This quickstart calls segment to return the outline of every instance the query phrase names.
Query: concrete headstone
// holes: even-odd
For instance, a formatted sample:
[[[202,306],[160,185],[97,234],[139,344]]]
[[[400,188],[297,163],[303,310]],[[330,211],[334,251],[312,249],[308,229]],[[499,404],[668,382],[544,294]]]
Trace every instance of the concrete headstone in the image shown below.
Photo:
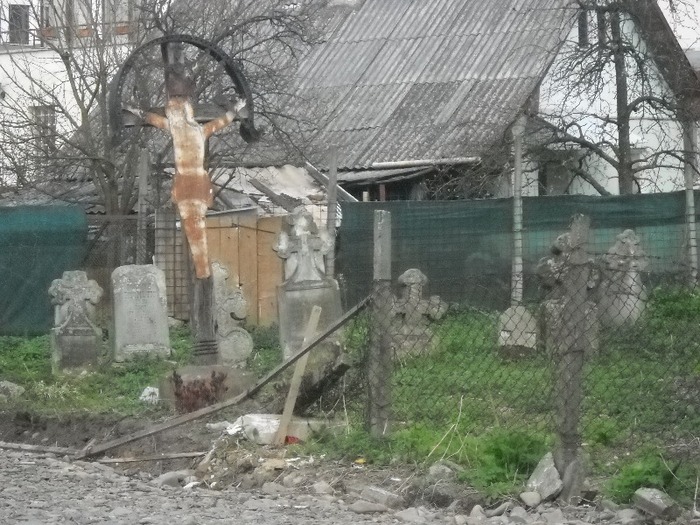
[[[101,354],[102,338],[101,330],[96,326],[95,309],[104,292],[95,280],[88,280],[85,271],[65,271],[61,279],[53,280],[48,292],[55,306],[54,327],[51,331],[52,362],[54,372],[61,370],[80,369],[97,365]]]
[[[283,349],[283,356],[286,360],[300,349],[303,339],[303,334],[312,309],[316,304],[322,309],[318,330],[322,331],[342,315],[339,287],[336,280],[325,275],[324,255],[333,247],[327,232],[317,227],[310,213],[300,206],[288,216],[287,229],[281,232],[273,249],[285,260],[285,280],[278,289],[278,301],[281,345]]]
[[[423,290],[429,280],[419,269],[408,269],[398,279],[401,289],[400,293],[394,300],[392,311],[393,320],[391,329],[392,335],[392,346],[395,357],[415,356],[428,353],[434,345],[434,335],[430,325],[432,321],[440,319],[447,312],[447,304],[436,295],[428,298],[423,297]]]
[[[128,265],[119,267],[112,272],[114,329],[113,337],[114,347],[114,358],[118,363],[139,355],[167,357],[171,354],[168,325],[165,278],[163,271],[153,265]]]
[[[499,324],[499,347],[502,354],[507,357],[524,357],[531,354],[537,348],[538,330],[537,321],[533,315],[528,311],[526,307],[518,305],[509,307],[500,317]]]
[[[633,230],[626,230],[617,237],[615,243],[601,259],[601,280],[598,289],[598,313],[600,321],[603,326],[617,327],[627,324],[634,324],[639,318],[645,309],[647,297],[647,291],[642,282],[641,273],[647,268],[649,261],[646,254],[640,245],[640,240]]]

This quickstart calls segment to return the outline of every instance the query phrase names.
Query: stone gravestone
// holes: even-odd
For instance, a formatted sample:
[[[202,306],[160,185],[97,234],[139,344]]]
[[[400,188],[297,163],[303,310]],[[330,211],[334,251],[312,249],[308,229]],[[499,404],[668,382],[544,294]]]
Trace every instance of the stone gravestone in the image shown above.
[[[394,298],[392,309],[392,349],[395,358],[413,357],[427,354],[434,346],[434,335],[430,325],[432,321],[440,319],[447,312],[447,304],[435,295],[427,299],[423,299],[423,289],[429,280],[419,269],[408,269],[397,279],[402,288],[400,294]]]
[[[536,350],[538,337],[538,331],[537,322],[534,316],[529,312],[525,306],[518,305],[509,307],[500,317],[499,322],[499,351],[503,357],[510,358],[515,358],[526,357],[530,355]]]
[[[216,332],[220,364],[232,367],[244,367],[247,359],[253,351],[253,341],[251,336],[242,326],[247,315],[248,306],[242,290],[234,280],[230,278],[230,273],[227,267],[216,260],[212,265],[212,272],[214,283],[214,301]]]
[[[286,229],[281,232],[273,249],[285,260],[284,273],[285,280],[278,289],[278,301],[281,344],[284,358],[288,358],[299,350],[303,341],[303,333],[314,304],[322,308],[318,329],[322,331],[342,315],[338,282],[334,279],[326,276],[324,258],[333,245],[326,231],[317,227],[311,215],[302,205],[288,216]]]
[[[153,265],[127,265],[116,268],[112,273],[113,301],[113,328],[114,358],[118,363],[139,355],[162,357],[169,357],[171,352],[169,338],[165,277],[163,271]]]
[[[558,237],[551,249],[551,255],[542,259],[538,265],[538,274],[547,293],[543,306],[546,348],[554,363],[554,389],[557,431],[559,444],[554,456],[556,468],[565,483],[560,497],[568,503],[578,500],[583,474],[581,451],[581,414],[583,398],[583,371],[586,358],[597,348],[598,328],[596,306],[588,297],[597,279],[594,263],[586,250],[588,241],[590,222],[584,215],[575,215],[572,221],[569,232]]]
[[[640,246],[640,240],[633,230],[628,229],[618,235],[615,243],[601,259],[601,279],[598,291],[598,308],[599,320],[603,326],[616,327],[634,324],[642,314],[645,308],[647,299],[647,291],[642,282],[641,274],[647,267],[649,262],[646,254]]]
[[[95,306],[103,296],[103,291],[96,281],[88,279],[85,271],[65,271],[61,279],[53,280],[48,292],[55,307],[54,327],[51,331],[52,362],[54,371],[76,369],[97,365],[101,352],[102,333],[95,323]]]

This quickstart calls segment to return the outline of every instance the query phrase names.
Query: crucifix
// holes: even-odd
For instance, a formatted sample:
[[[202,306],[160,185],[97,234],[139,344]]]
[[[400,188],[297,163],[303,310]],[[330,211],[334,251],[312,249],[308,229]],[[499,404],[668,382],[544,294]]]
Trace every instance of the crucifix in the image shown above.
[[[164,110],[165,116],[128,105],[123,106],[125,110],[143,120],[144,123],[169,132],[172,138],[175,172],[171,193],[173,201],[177,206],[194,264],[197,279],[209,278],[211,274],[207,243],[205,218],[207,209],[213,204],[213,187],[205,165],[209,137],[226,127],[234,121],[249,117],[249,111],[246,101],[238,98],[230,102],[224,113],[202,124],[195,119],[193,101],[195,86],[194,80],[186,74],[184,65],[181,61],[182,54],[172,50],[172,44],[163,47],[166,60],[165,79],[167,98]]]
[[[137,119],[132,125],[148,125],[167,131],[171,135],[175,170],[171,194],[173,202],[177,207],[194,265],[196,278],[192,288],[190,317],[195,338],[195,354],[208,357],[199,361],[216,361],[217,352],[213,311],[213,291],[206,233],[206,212],[213,202],[213,188],[206,166],[209,138],[235,121],[241,122],[240,133],[248,143],[257,140],[259,136],[253,125],[252,97],[244,77],[230,58],[218,48],[200,39],[185,35],[169,35],[149,42],[132,53],[118,73],[110,102],[113,130],[113,135],[118,136],[120,124],[129,124],[122,121],[122,110]],[[234,84],[236,96],[225,104],[224,111],[211,118],[195,115],[195,81],[186,71],[182,49],[183,42],[207,52],[222,65]],[[162,110],[145,110],[120,102],[126,74],[134,67],[134,57],[147,48],[160,45],[165,69],[166,104]]]

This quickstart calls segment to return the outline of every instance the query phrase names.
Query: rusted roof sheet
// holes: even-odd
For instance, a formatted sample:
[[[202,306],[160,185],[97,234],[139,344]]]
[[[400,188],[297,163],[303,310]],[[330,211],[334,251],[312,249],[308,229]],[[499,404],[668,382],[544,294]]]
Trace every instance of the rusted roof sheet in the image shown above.
[[[479,156],[500,140],[545,74],[560,45],[575,21],[576,3],[568,0],[363,0],[352,11],[343,6],[344,20],[334,20],[334,30],[325,43],[313,48],[298,68],[295,91],[301,101],[295,110],[301,115],[320,115],[308,133],[313,137],[307,155],[319,165],[325,166],[327,145],[338,145],[340,169],[362,169],[378,162]],[[255,163],[254,153],[246,162]]]

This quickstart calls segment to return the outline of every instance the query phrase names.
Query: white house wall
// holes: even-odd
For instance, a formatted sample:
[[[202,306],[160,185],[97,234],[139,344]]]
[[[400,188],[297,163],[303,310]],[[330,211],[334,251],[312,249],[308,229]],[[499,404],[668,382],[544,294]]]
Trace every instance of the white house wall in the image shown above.
[[[558,125],[557,115],[561,115],[577,124],[591,143],[599,143],[605,139],[617,145],[617,130],[612,124],[603,125],[601,120],[593,115],[614,117],[616,113],[615,74],[613,62],[609,61],[602,75],[604,81],[595,95],[591,92],[579,94],[572,90],[565,80],[556,78],[563,70],[567,55],[578,50],[578,28],[574,28],[553,64],[540,89],[540,113],[547,120]],[[670,118],[655,120],[647,113],[641,111],[633,115],[630,125],[632,147],[645,154],[668,150],[679,152],[683,150],[683,135],[680,123]],[[646,170],[637,175],[642,193],[674,191],[683,187],[683,169],[680,160],[668,156],[664,158],[664,167],[653,170]],[[599,156],[585,163],[584,168],[610,192],[614,194],[619,193],[617,174],[613,167]],[[672,98],[672,92],[652,62],[647,60],[648,68],[647,73],[651,80],[654,93],[658,96]],[[628,59],[629,101],[633,100],[641,94],[639,86],[634,84],[634,63]],[[578,177],[569,188],[569,193],[597,194],[596,190]],[[643,53],[645,46],[633,23],[628,20],[623,23],[623,32],[633,35],[633,40]],[[616,157],[612,147],[606,147],[606,154]],[[595,38],[596,28],[590,24],[591,39]]]

